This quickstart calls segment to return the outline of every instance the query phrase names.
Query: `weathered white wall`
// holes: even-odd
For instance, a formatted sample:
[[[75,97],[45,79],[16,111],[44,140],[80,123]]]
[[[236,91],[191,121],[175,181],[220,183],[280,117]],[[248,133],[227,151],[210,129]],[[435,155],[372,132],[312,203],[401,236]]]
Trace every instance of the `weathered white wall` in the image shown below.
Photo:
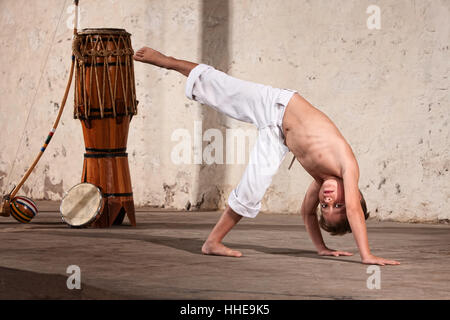
[[[133,34],[132,40],[135,50],[146,44],[178,58],[211,63],[237,77],[279,87],[296,89],[308,100],[331,117],[351,144],[360,164],[361,176],[360,185],[373,217],[403,221],[433,221],[450,219],[449,138],[450,0],[376,0],[370,1],[312,0],[204,0],[145,0],[81,0],[81,27],[106,27],[123,28]],[[1,99],[0,104],[0,190],[4,194],[19,180],[38,152],[56,116],[66,83],[71,56],[70,1],[50,0],[40,1],[0,0]],[[224,118],[184,97],[185,78],[175,73],[142,64],[135,64],[139,115],[132,120],[128,145],[129,159],[136,205],[182,209],[186,207],[208,209],[223,208],[229,193],[238,182],[245,168],[245,164],[173,165],[170,154],[177,142],[170,140],[173,131],[185,127],[194,138],[194,121],[203,121],[203,131],[217,127],[225,135],[225,129],[241,128],[254,130],[248,125]],[[36,199],[60,200],[64,191],[80,181],[84,147],[80,124],[72,118],[73,98],[71,94],[59,128],[43,158],[20,193]],[[305,190],[311,180],[298,163],[287,171],[291,158],[289,154],[264,198],[263,211],[297,214]],[[368,30],[366,9],[371,3],[381,7],[381,30]]]

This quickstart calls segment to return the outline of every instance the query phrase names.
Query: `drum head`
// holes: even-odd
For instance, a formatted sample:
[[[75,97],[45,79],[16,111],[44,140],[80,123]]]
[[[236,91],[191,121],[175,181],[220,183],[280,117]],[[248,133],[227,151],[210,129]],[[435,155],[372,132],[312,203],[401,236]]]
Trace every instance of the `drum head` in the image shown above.
[[[103,198],[100,190],[95,185],[88,183],[81,183],[71,188],[64,196],[61,203],[60,210],[63,221],[69,225],[75,227],[80,227],[87,226],[92,222],[96,220],[100,214],[103,206]]]
[[[120,34],[130,36],[128,35],[132,35],[125,30],[126,29],[110,28],[85,28],[78,32],[78,35],[111,35]]]

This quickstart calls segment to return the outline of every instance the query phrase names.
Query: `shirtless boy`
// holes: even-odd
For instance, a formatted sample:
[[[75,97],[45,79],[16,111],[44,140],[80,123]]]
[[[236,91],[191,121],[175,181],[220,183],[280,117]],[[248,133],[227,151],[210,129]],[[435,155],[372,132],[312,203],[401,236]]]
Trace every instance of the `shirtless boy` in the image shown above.
[[[368,242],[365,220],[367,216],[364,201],[358,187],[359,175],[359,167],[351,148],[332,121],[293,90],[279,89],[234,78],[207,65],[199,64],[170,57],[148,47],[144,47],[135,53],[134,60],[179,72],[187,77],[186,96],[191,99],[207,105],[233,118],[255,124],[258,129],[258,138],[250,156],[250,161],[239,184],[229,196],[228,205],[203,245],[202,250],[204,254],[240,257],[242,253],[224,246],[221,241],[243,216],[254,218],[258,213],[264,195],[287,152],[291,151],[303,167],[314,179],[307,191],[301,209],[306,228],[319,255],[340,256],[350,256],[352,253],[329,249],[325,244],[321,234],[320,227],[333,235],[352,232],[359,250],[362,263],[384,265],[398,265],[399,262],[375,256],[371,253]],[[318,205],[320,210],[320,222],[317,213]]]

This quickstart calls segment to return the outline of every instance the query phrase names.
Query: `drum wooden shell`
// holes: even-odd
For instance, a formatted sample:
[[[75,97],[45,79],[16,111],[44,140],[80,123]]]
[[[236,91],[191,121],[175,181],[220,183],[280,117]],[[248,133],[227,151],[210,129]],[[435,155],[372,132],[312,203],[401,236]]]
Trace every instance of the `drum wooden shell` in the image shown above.
[[[86,151],[84,158],[82,177],[82,182],[91,183],[99,187],[105,199],[105,204],[102,215],[92,226],[96,227],[108,227],[114,224],[121,224],[126,213],[132,225],[136,225],[134,204],[128,160],[126,153],[129,127],[132,118],[137,112],[133,59],[133,50],[131,46],[130,34],[121,29],[84,29],[78,35],[74,44],[77,58],[76,65],[76,77],[74,117],[81,121]]]

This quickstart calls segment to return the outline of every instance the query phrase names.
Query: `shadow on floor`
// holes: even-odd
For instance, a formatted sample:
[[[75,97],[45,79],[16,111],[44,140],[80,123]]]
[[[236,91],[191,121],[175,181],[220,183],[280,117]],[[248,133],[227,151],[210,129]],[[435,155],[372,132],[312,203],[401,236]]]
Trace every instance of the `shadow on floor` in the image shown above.
[[[185,238],[165,236],[157,235],[159,236],[144,235],[140,234],[138,235],[118,233],[107,233],[103,232],[89,233],[83,232],[83,230],[78,231],[74,228],[71,233],[54,232],[50,231],[44,233],[51,235],[70,237],[76,237],[95,238],[143,241],[158,245],[164,246],[202,256],[201,249],[205,239],[189,238]],[[312,258],[321,260],[328,259],[345,262],[356,263],[361,263],[358,261],[353,261],[345,259],[333,257],[319,256],[315,251],[290,248],[281,248],[260,246],[260,245],[224,242],[225,245],[231,248],[241,250],[252,250],[270,255],[283,255],[302,258],[300,257]]]
[[[48,274],[9,268],[0,267],[0,300],[40,300],[44,299],[73,300],[106,300],[129,299],[134,297],[124,296],[94,287],[86,285],[82,283],[80,289],[69,290],[66,283],[70,275]]]

